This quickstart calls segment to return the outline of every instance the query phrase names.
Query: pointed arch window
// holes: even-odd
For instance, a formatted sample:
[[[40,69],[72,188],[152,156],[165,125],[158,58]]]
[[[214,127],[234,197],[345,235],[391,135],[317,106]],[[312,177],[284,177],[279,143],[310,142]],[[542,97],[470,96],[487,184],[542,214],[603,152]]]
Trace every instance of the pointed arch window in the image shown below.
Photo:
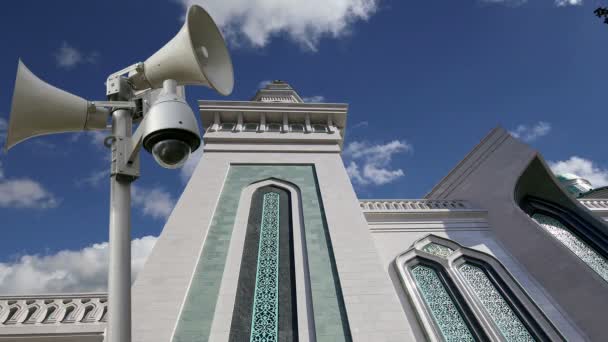
[[[483,269],[470,263],[466,263],[459,267],[459,270],[477,298],[481,303],[486,313],[496,325],[505,339],[509,341],[534,341],[534,339],[509,304],[490,280]]]
[[[569,230],[562,222],[550,216],[538,213],[534,213],[531,217],[547,232],[556,239],[577,256],[592,269],[605,280],[608,281],[608,261],[600,255],[592,248]]]
[[[271,185],[257,189],[253,195],[247,228],[232,319],[229,340],[234,341],[270,342],[277,341],[298,341],[293,245],[289,192]]]
[[[516,341],[555,341],[564,339],[556,329],[510,275],[498,260],[487,254],[461,246],[453,241],[432,235],[415,242],[413,247],[395,259],[395,265],[405,288],[425,331],[431,340],[454,341],[478,341],[493,340]]]
[[[430,313],[435,323],[438,327],[443,337],[447,341],[475,341],[473,336],[460,311],[441,280],[437,272],[431,267],[424,265],[416,265],[411,270],[412,275],[426,305],[426,307]]]
[[[538,198],[528,197],[523,202],[522,207],[535,222],[547,233],[558,241],[571,252],[594,271],[598,275],[604,280],[608,282],[608,236],[605,231],[599,231],[578,215],[558,205]]]

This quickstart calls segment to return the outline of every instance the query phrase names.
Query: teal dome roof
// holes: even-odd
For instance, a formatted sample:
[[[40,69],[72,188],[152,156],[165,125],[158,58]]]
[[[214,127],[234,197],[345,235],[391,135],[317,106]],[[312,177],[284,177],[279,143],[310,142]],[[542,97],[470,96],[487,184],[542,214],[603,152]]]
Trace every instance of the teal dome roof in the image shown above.
[[[558,180],[562,181],[566,181],[578,179],[582,179],[582,177],[580,177],[574,174],[570,173],[565,173],[557,175]]]
[[[559,181],[566,189],[570,193],[576,197],[579,197],[593,189],[592,184],[587,180],[581,177],[571,173],[563,173],[556,176]]]

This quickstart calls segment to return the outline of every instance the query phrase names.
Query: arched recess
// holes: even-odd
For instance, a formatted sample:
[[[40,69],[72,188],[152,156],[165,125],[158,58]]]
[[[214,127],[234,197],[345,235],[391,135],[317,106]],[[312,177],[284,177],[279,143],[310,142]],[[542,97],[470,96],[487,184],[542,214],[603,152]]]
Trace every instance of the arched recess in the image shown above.
[[[84,304],[84,311],[82,317],[81,322],[86,323],[90,323],[95,322],[99,319],[101,315],[101,311],[99,307],[96,303],[92,302],[91,302]]]
[[[46,324],[52,324],[57,323],[59,315],[63,313],[62,312],[61,307],[56,303],[52,303],[47,305],[47,311],[45,315],[45,317],[42,322]]]
[[[293,244],[293,265],[295,281],[295,293],[297,312],[297,341],[315,341],[316,337],[311,295],[309,271],[307,260],[307,253],[304,229],[302,202],[300,191],[298,187],[292,183],[274,178],[270,178],[255,182],[245,187],[241,193],[235,221],[228,251],[227,260],[222,279],[218,301],[215,310],[214,317],[211,328],[211,339],[220,341],[227,340],[230,332],[233,315],[233,309],[237,298],[238,282],[247,232],[248,223],[254,195],[260,188],[275,187],[284,191],[289,195],[291,227]]]
[[[24,318],[25,318],[26,310],[25,306],[20,304],[21,303],[14,303],[9,305],[8,310],[9,311],[7,319],[7,320],[3,323],[7,325],[21,323]]]
[[[37,303],[33,303],[27,307],[28,314],[27,315],[23,322],[23,324],[33,324],[41,322],[42,320],[46,314],[47,307],[45,306],[41,306],[41,305]]]
[[[505,341],[565,341],[561,334],[536,305],[500,262],[492,256],[460,245],[454,241],[430,234],[414,243],[412,247],[395,259],[395,266],[403,285],[429,340],[434,341],[486,340]],[[444,289],[449,294],[456,309],[468,329],[468,334],[457,319],[450,319],[451,326],[441,326],[438,316],[433,314],[430,303],[426,300],[424,292],[433,291],[435,297],[442,297],[436,284],[427,291],[416,279],[415,270],[418,264],[432,265],[439,276]]]
[[[82,315],[83,309],[79,307],[76,303],[72,302],[67,304],[66,305],[63,319],[61,319],[61,322],[66,323],[72,323],[80,321],[82,317]]]

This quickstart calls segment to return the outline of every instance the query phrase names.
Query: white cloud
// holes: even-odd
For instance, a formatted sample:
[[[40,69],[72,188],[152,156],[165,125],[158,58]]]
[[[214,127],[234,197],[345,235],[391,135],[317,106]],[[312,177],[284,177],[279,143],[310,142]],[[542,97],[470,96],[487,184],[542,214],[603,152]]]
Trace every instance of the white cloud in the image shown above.
[[[508,132],[514,137],[522,140],[525,142],[532,142],[546,135],[550,132],[551,128],[551,124],[543,121],[539,121],[539,122],[531,126],[521,124],[514,129],[516,130]]]
[[[94,187],[96,187],[101,184],[102,181],[107,180],[109,181],[109,173],[110,173],[109,169],[105,169],[107,170],[101,170],[92,172],[90,175],[82,179],[76,181],[76,185],[88,185]]]
[[[15,263],[0,263],[0,294],[29,294],[106,291],[107,287],[108,261],[108,243],[104,242],[86,247],[81,250],[64,250],[52,255],[23,255]],[[132,281],[142,268],[158,237],[150,236],[132,240]]]
[[[1,161],[0,164],[0,207],[7,208],[34,208],[43,209],[56,207],[59,203],[59,201],[53,194],[48,191],[39,183],[29,179],[6,179],[4,173]]]
[[[77,142],[83,137],[87,139],[94,147],[98,149],[100,154],[103,158],[108,164],[108,166],[111,161],[111,150],[104,145],[104,140],[112,133],[108,130],[97,130],[93,131],[87,131],[72,133],[70,140],[73,142]]]
[[[64,41],[59,49],[54,54],[56,61],[57,65],[62,68],[69,69],[74,67],[79,64],[87,64],[96,63],[99,58],[99,54],[97,52],[85,53],[82,52],[75,47],[70,45],[65,41]]]
[[[353,182],[357,183],[358,184],[368,184],[369,182],[365,179],[361,173],[358,164],[353,161],[351,161],[346,168],[347,173]]]
[[[107,131],[101,130],[97,130],[95,131],[87,131],[86,133],[90,139],[91,143],[96,146],[101,148],[105,148],[104,144],[104,139],[110,135],[111,135],[111,133]]]
[[[184,183],[187,183],[193,173],[201,158],[204,150],[200,147],[195,152],[191,154],[189,158],[186,162],[184,166],[180,170],[180,177]]]
[[[175,202],[170,193],[159,187],[154,187],[149,189],[140,187],[140,186],[133,184],[132,187],[132,202],[134,206],[139,207],[143,214],[155,218],[166,219],[171,213],[175,204]]]
[[[583,1],[581,0],[555,0],[555,4],[559,7],[568,6],[573,6],[582,5]]]
[[[359,122],[357,124],[353,125],[351,129],[360,128],[365,128],[369,126],[369,122],[367,121],[363,121]]]
[[[131,197],[133,206],[141,210],[142,214],[157,219],[164,219],[168,218],[172,211],[175,204],[175,201],[170,193],[159,187],[146,188],[133,183],[131,189]],[[109,181],[109,170],[101,170],[92,172],[89,176],[76,181],[76,185],[80,186],[85,185],[96,187],[104,181]]]
[[[608,185],[608,170],[597,166],[593,161],[573,155],[571,158],[563,161],[548,161],[549,165],[553,173],[557,175],[567,173],[571,173],[588,180],[594,188],[600,187]]]
[[[10,208],[38,208],[40,209],[53,208],[57,206],[59,202],[57,199],[40,184],[30,179],[8,179],[0,181],[0,207]]]
[[[110,136],[111,132],[108,130],[94,130],[92,131],[87,131],[77,132],[71,133],[70,141],[74,142],[79,141],[81,137],[86,137],[92,145],[101,148],[105,148],[103,143],[106,137]]]
[[[258,89],[262,89],[266,87],[268,85],[272,83],[272,81],[270,80],[263,80],[258,83]]]
[[[4,137],[6,135],[7,127],[8,129],[8,124],[6,120],[4,118],[0,117],[0,137]]]
[[[338,38],[349,33],[353,23],[362,20],[366,20],[378,10],[379,0],[334,0],[330,1],[322,0],[292,1],[280,0],[225,0],[221,1],[207,0],[179,0],[186,7],[196,3],[209,11],[214,20],[221,28],[226,38],[234,44],[239,44],[243,40],[255,47],[264,47],[272,37],[284,34],[289,38],[309,50],[316,51],[320,39],[324,37]]]
[[[393,157],[396,153],[412,152],[414,147],[404,141],[395,140],[385,144],[377,144],[373,145],[366,142],[352,142],[345,148],[343,155],[348,161],[346,170],[354,183],[362,185],[372,184],[375,185],[383,185],[394,181],[404,175],[403,169],[390,169],[390,165]]]
[[[316,95],[317,96],[305,97],[302,98],[303,102],[308,103],[320,103],[325,102],[325,100],[324,96]]]

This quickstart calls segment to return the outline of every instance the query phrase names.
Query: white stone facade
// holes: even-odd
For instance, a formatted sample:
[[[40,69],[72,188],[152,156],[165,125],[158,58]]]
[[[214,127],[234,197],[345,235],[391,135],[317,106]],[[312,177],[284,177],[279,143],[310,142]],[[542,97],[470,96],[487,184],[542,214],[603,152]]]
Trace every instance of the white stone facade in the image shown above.
[[[399,258],[429,239],[448,239],[451,246],[493,264],[529,315],[552,339],[573,341],[602,340],[604,319],[608,313],[608,285],[575,255],[541,230],[522,208],[526,196],[553,199],[585,221],[600,245],[608,232],[608,202],[603,199],[573,199],[550,175],[543,175],[546,189],[529,185],[526,176],[543,168],[542,156],[499,129],[495,129],[423,199],[359,200],[356,195],[340,156],[346,124],[347,104],[307,104],[284,82],[275,82],[257,94],[253,101],[203,101],[199,103],[204,129],[204,154],[189,183],[178,202],[144,268],[133,286],[133,341],[150,342],[186,341],[183,336],[200,336],[192,341],[228,341],[251,197],[256,188],[271,184],[283,188],[291,194],[298,332],[299,341],[410,341],[443,340],[432,320],[420,309],[425,303],[413,299],[404,267]],[[41,296],[0,298],[0,341],[102,341],[105,322],[105,296]],[[313,257],[315,245],[310,244],[309,198],[303,195],[308,183],[284,177],[290,166],[309,166],[314,172],[316,190],[328,241],[328,249],[339,293],[338,304],[343,311],[342,332],[336,335],[319,318],[319,299],[323,289],[317,283]],[[223,260],[214,271],[203,274],[210,283],[201,285],[196,273],[209,254],[210,246],[223,220],[222,206],[228,193],[230,173],[236,166],[280,167],[282,173],[272,174],[272,167],[264,170],[271,177],[249,182],[237,191],[238,202],[229,221],[232,227],[224,248],[212,254]],[[200,332],[185,327],[183,316],[192,292],[198,287],[207,286],[217,295],[204,299],[211,315],[202,319]],[[504,340],[493,324],[481,318],[484,333],[492,340]],[[49,318],[48,307],[57,306],[54,319]],[[482,309],[472,304],[477,318]]]

